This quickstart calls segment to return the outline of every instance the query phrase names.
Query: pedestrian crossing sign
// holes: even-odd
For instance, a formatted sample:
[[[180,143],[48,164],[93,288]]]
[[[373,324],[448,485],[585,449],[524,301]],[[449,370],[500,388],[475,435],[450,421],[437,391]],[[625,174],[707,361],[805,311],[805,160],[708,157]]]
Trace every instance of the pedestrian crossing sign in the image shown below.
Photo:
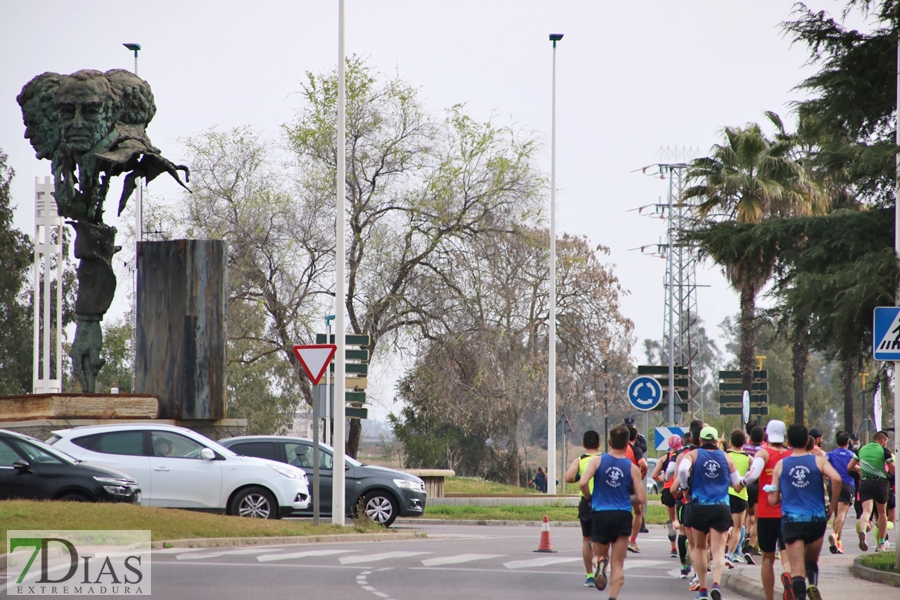
[[[875,360],[888,361],[900,361],[900,307],[877,307],[874,311],[873,340],[873,356]]]

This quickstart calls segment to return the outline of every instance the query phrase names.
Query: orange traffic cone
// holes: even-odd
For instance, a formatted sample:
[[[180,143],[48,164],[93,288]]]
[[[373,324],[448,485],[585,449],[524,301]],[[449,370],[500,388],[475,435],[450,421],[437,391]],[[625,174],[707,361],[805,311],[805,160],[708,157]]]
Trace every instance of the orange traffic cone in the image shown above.
[[[557,552],[552,549],[550,537],[549,520],[547,515],[544,515],[542,524],[541,535],[538,549],[533,552],[554,553]]]

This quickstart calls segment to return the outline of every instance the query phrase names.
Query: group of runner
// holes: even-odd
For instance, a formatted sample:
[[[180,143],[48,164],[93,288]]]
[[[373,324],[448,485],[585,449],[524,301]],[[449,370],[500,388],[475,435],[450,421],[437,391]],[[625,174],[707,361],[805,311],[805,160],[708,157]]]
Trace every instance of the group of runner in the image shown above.
[[[764,429],[748,422],[747,432],[737,429],[720,448],[719,431],[699,421],[693,421],[684,437],[671,436],[667,455],[659,460],[650,478],[665,482],[661,499],[668,512],[671,556],[680,558],[682,579],[693,575],[689,588],[697,593],[696,600],[722,600],[721,578],[726,567],[733,568],[735,562],[755,563],[756,547],[761,558],[761,578],[767,600],[774,600],[775,559],[783,561],[783,600],[821,600],[818,584],[818,558],[826,533],[831,553],[843,553],[842,532],[847,512],[855,500],[861,504],[857,530],[860,550],[868,550],[867,532],[876,529],[876,551],[887,548],[887,533],[895,518],[890,481],[894,474],[893,458],[887,447],[888,435],[878,431],[873,442],[853,451],[851,434],[837,432],[837,447],[827,454],[821,447],[823,432],[800,425],[786,426],[782,421],[771,420]],[[646,461],[637,457],[633,447],[635,428],[622,425],[609,430],[608,453],[600,454],[600,436],[595,430],[584,433],[585,453],[575,460],[565,474],[566,482],[578,482],[582,493],[579,512],[583,536],[583,555],[586,572],[585,585],[610,590],[609,600],[615,600],[624,582],[624,560],[629,550],[637,553],[636,536],[646,492],[642,481],[647,472]]]

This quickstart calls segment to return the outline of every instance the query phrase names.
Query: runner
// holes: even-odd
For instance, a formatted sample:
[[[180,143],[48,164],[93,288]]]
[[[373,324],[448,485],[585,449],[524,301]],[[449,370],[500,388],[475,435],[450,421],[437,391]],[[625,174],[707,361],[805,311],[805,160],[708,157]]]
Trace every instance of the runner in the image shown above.
[[[610,584],[610,600],[615,600],[624,583],[624,564],[632,521],[631,511],[633,504],[628,489],[633,486],[636,499],[642,503],[646,497],[646,490],[639,485],[641,474],[640,470],[626,455],[629,437],[628,427],[621,425],[613,428],[609,434],[610,452],[590,459],[579,482],[582,495],[591,497],[592,519],[592,540],[595,587],[602,591]],[[606,570],[608,565],[611,569],[608,578]],[[589,485],[594,482],[592,492]]]
[[[781,524],[782,514],[781,505],[771,506],[768,501],[768,493],[764,491],[763,487],[772,483],[772,474],[777,463],[790,454],[790,450],[784,447],[786,428],[784,422],[777,420],[770,420],[766,427],[767,444],[757,452],[751,464],[750,471],[744,478],[740,485],[750,484],[759,479],[759,493],[756,506],[758,543],[762,554],[761,569],[761,579],[764,589],[766,600],[774,600],[774,564],[776,548],[781,550],[782,563],[785,573],[781,578],[786,590],[791,588],[790,565],[783,541]]]
[[[791,579],[790,586],[785,579],[787,572],[781,577],[785,587],[784,600],[822,600],[817,588],[818,572],[818,560],[828,520],[836,510],[842,484],[841,477],[827,459],[806,450],[811,436],[804,425],[794,424],[788,428],[788,441],[792,449],[791,454],[776,464],[773,474],[773,483],[766,486],[769,506],[781,504],[782,518],[782,534],[789,558]],[[833,492],[829,507],[825,505],[823,482],[825,477],[829,477]]]
[[[862,504],[862,513],[856,527],[859,540],[859,548],[864,551],[868,550],[866,535],[871,528],[869,520],[873,510],[873,504],[878,507],[876,551],[883,551],[887,526],[887,505],[890,489],[889,474],[893,476],[895,468],[892,455],[887,448],[888,436],[884,431],[878,431],[874,437],[874,441],[860,448],[857,458],[852,459],[848,467],[851,470],[860,470],[859,498]]]
[[[828,536],[829,550],[832,554],[843,554],[844,550],[842,542],[842,532],[848,510],[853,503],[856,493],[854,480],[848,469],[850,461],[857,456],[849,450],[850,436],[847,432],[841,431],[836,436],[837,448],[827,453],[827,459],[841,477],[842,485],[838,497],[837,510],[834,517],[833,530]],[[835,493],[832,488],[831,497],[833,498]]]
[[[729,502],[729,485],[738,485],[741,479],[731,458],[717,446],[718,431],[714,428],[706,426],[699,432],[701,447],[688,453],[680,463],[678,469],[679,482],[684,494],[689,496],[692,504],[691,525],[694,531],[691,550],[692,563],[699,578],[698,600],[704,599],[721,600],[720,581],[725,565],[726,537],[733,524]],[[712,565],[712,586],[707,589],[707,569],[711,559]]]
[[[643,488],[646,496],[646,489],[644,481],[648,471],[647,463],[640,445],[636,443],[638,439],[638,433],[635,427],[629,425],[625,425],[629,433],[629,442],[626,449],[626,454],[639,469],[641,474],[640,480],[634,483],[635,490],[639,487]],[[635,553],[641,553],[636,541],[638,535],[643,527],[643,503],[633,506],[634,512],[631,536],[628,544],[627,551]],[[630,495],[635,492],[629,490]]]
[[[668,441],[669,449],[664,459],[658,461],[651,475],[652,479],[663,483],[663,488],[661,496],[661,502],[666,508],[668,519],[666,523],[668,531],[668,538],[671,544],[670,557],[678,557],[678,552],[676,544],[676,531],[679,527],[676,511],[676,500],[671,492],[674,481],[674,464],[678,454],[682,447],[682,438],[677,435],[671,435]],[[671,475],[669,469],[669,465],[673,466]]]
[[[825,457],[826,455],[825,451],[821,447],[824,435],[820,429],[816,428],[809,429],[809,437],[813,439],[813,448],[811,453],[817,456]]]
[[[589,483],[589,493],[581,495],[578,508],[578,515],[583,536],[582,547],[583,560],[586,572],[585,587],[595,586],[592,564],[591,538],[592,532],[591,502],[590,498],[593,490],[593,479]],[[583,435],[583,445],[585,452],[579,457],[575,459],[564,475],[564,480],[568,483],[579,482],[590,460],[600,454],[600,436],[596,431],[588,430]]]
[[[680,513],[679,521],[682,526],[683,535],[679,535],[678,541],[679,555],[681,562],[681,577],[686,578],[691,574],[691,568],[688,563],[690,556],[688,548],[694,546],[695,542],[693,538],[694,532],[691,523],[692,506],[689,497],[685,497],[678,479],[673,487],[673,495],[679,499]],[[689,437],[690,435],[689,445],[685,446],[676,460],[676,472],[684,458],[693,450],[699,448],[699,438],[703,425],[701,421],[693,420],[690,424]],[[700,585],[698,576],[695,571],[689,584],[689,590],[694,591],[699,590]]]
[[[745,534],[744,522],[748,506],[748,492],[745,488],[738,492],[730,487],[729,492],[730,506],[733,524],[733,528],[725,558],[726,564],[729,568],[734,568],[734,562],[741,562],[740,552],[741,544]],[[750,457],[743,449],[747,438],[743,430],[737,429],[732,431],[730,442],[731,446],[727,453],[736,466],[739,475],[743,477],[749,471]]]
[[[746,520],[746,532],[742,550],[744,559],[749,565],[756,564],[752,556],[759,553],[757,546],[756,512],[755,508],[759,494],[759,484],[757,480],[747,487],[748,497],[748,510]],[[747,453],[751,460],[761,447],[765,436],[764,430],[757,425],[755,421],[750,421],[755,426],[751,429],[748,424],[750,434],[750,442],[743,445],[743,451]]]

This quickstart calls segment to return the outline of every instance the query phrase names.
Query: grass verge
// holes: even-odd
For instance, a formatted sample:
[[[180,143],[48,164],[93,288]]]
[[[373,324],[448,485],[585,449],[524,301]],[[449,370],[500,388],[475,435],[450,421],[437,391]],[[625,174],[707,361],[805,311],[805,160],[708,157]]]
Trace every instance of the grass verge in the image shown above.
[[[489,495],[525,495],[539,493],[534,488],[524,488],[485,480],[480,478],[464,477],[449,477],[445,479],[444,488],[445,493],[456,494]]]
[[[864,556],[861,561],[863,566],[883,571],[900,574],[900,570],[895,568],[896,552],[883,552]]]
[[[475,506],[427,506],[424,518],[433,518],[453,520],[473,520],[477,521],[498,520],[521,521],[541,521],[544,515],[548,516],[551,521],[577,521],[577,507],[566,507],[560,503],[555,505],[539,506],[499,506],[495,507]],[[667,518],[664,506],[648,506],[649,513],[645,518],[645,523],[656,524],[664,524]]]
[[[389,532],[385,528],[371,523],[341,527],[329,524],[316,526],[304,521],[251,519],[181,510],[119,504],[13,500],[0,502],[0,547],[5,548],[7,530],[91,530],[150,530],[153,541],[200,538],[305,536],[328,535],[367,532]]]

